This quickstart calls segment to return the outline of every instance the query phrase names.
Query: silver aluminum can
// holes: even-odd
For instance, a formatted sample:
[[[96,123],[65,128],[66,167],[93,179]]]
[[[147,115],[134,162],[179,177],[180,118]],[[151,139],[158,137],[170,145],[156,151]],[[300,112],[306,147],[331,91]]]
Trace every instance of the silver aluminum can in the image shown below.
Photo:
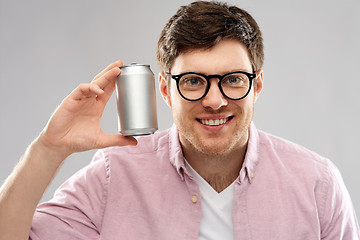
[[[118,124],[120,133],[125,136],[135,136],[153,134],[158,129],[156,103],[155,82],[154,74],[148,65],[133,63],[131,65],[120,67],[121,73],[116,80],[116,94],[118,114]]]

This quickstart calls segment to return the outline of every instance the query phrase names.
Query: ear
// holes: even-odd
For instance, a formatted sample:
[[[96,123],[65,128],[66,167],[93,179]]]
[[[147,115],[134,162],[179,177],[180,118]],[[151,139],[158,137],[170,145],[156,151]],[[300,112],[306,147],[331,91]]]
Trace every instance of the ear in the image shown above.
[[[261,69],[256,72],[256,86],[255,97],[255,101],[257,100],[263,88],[263,70]]]
[[[170,90],[171,89],[167,88],[171,86],[167,86],[167,81],[165,76],[164,73],[159,73],[159,89],[162,96],[167,105],[171,108],[172,105],[171,104]]]

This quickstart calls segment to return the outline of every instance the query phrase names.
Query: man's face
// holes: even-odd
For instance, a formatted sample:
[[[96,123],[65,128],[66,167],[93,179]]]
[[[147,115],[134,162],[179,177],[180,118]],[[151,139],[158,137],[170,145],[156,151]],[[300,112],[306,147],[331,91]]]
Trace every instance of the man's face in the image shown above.
[[[179,131],[179,138],[183,148],[188,151],[197,151],[210,155],[219,155],[226,154],[245,146],[248,139],[248,129],[252,120],[255,100],[259,94],[262,88],[262,72],[258,72],[256,93],[252,87],[252,90],[246,98],[239,100],[230,100],[223,96],[218,87],[218,79],[210,79],[211,84],[210,89],[204,98],[194,102],[183,99],[178,92],[176,85],[176,81],[171,79],[170,86],[166,86],[166,81],[163,75],[160,78],[160,90],[167,104],[171,107],[174,121]],[[199,72],[207,75],[214,74],[223,74],[237,70],[252,73],[252,68],[245,45],[235,40],[223,40],[214,47],[207,50],[196,50],[184,53],[176,58],[170,73],[174,75],[186,72]]]

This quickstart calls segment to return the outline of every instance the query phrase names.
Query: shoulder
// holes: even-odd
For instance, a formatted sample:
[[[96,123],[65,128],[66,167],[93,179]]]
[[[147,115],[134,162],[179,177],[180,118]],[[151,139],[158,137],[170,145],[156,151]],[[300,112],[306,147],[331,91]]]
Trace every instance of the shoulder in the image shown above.
[[[315,152],[300,145],[279,137],[260,131],[259,131],[259,147],[262,160],[267,159],[263,164],[264,169],[271,170],[278,175],[287,179],[294,185],[304,186],[308,189],[316,192],[319,201],[323,202],[333,190],[340,195],[346,194],[347,191],[340,173],[338,169],[333,162]]]
[[[269,168],[274,168],[275,172],[282,173],[290,178],[296,178],[296,180],[315,184],[328,185],[332,183],[337,182],[340,177],[340,174],[336,166],[327,158],[305,147],[285,139],[262,131],[258,131],[259,137],[259,154],[261,159],[268,159],[265,165]]]
[[[128,195],[138,196],[144,194],[150,194],[149,189],[159,191],[160,186],[168,182],[164,182],[164,175],[168,179],[173,179],[178,177],[176,169],[173,165],[170,160],[171,151],[170,146],[172,142],[171,139],[173,136],[170,129],[164,131],[158,132],[152,135],[137,137],[138,142],[137,146],[113,147],[100,150],[96,153],[93,161],[101,161],[104,165],[109,177],[107,182],[110,199],[114,199],[122,197],[125,191]]]
[[[103,157],[127,155],[131,155],[136,156],[136,154],[151,154],[163,149],[167,147],[169,143],[170,128],[163,131],[159,131],[153,134],[149,135],[136,137],[138,144],[135,146],[112,147],[99,150],[96,154]]]
[[[110,169],[112,173],[112,171],[122,171],[121,169],[128,171],[133,170],[135,171],[143,169],[147,169],[149,170],[157,167],[158,163],[168,161],[170,153],[169,152],[170,137],[171,133],[171,128],[166,130],[156,132],[155,134],[137,137],[138,144],[135,146],[113,147],[98,150],[93,159],[93,162],[100,160],[104,162],[106,169]]]
[[[311,163],[323,167],[332,165],[329,159],[305,147],[293,142],[277,136],[259,130],[259,144],[261,149],[265,150],[268,154],[275,155],[279,157],[285,161],[289,161],[295,163],[301,164],[302,163],[307,163],[307,164]]]
[[[300,207],[311,206],[309,212],[316,210],[324,236],[334,234],[337,230],[338,233],[345,232],[350,235],[359,231],[354,211],[350,197],[338,168],[328,159],[300,145],[279,137],[258,130],[258,148],[259,162],[258,167],[260,171],[266,178],[260,183],[269,182],[274,184],[271,186],[273,192],[275,188],[286,189],[286,194],[281,196],[292,198],[296,196],[297,202]]]

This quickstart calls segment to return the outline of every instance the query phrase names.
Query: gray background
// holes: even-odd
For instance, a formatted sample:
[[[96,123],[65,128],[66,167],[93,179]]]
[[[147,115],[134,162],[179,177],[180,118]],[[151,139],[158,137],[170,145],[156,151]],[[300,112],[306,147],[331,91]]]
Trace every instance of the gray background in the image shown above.
[[[80,83],[89,81],[106,66],[117,59],[122,59],[125,63],[136,62],[151,64],[156,77],[158,72],[155,56],[157,39],[164,24],[180,5],[186,4],[191,1],[122,1],[94,1],[74,0],[52,1],[46,0],[20,1],[0,0],[0,145],[1,155],[0,182],[4,181],[27,147],[43,128],[55,108],[67,94]],[[360,0],[314,0],[292,1],[244,0],[242,1],[229,1],[249,11],[257,20],[263,32],[265,45],[264,90],[256,105],[255,123],[258,128],[298,143],[331,159],[340,170],[353,201],[358,216],[360,216],[359,163],[360,106],[357,94],[360,86],[360,80],[358,76],[360,48]],[[49,199],[57,187],[77,170],[89,163],[95,151],[73,154],[66,162],[45,194],[43,200]],[[106,107],[101,126],[108,133],[117,133],[117,121],[115,99],[114,95]],[[157,92],[158,115],[160,130],[173,125],[170,111]]]

